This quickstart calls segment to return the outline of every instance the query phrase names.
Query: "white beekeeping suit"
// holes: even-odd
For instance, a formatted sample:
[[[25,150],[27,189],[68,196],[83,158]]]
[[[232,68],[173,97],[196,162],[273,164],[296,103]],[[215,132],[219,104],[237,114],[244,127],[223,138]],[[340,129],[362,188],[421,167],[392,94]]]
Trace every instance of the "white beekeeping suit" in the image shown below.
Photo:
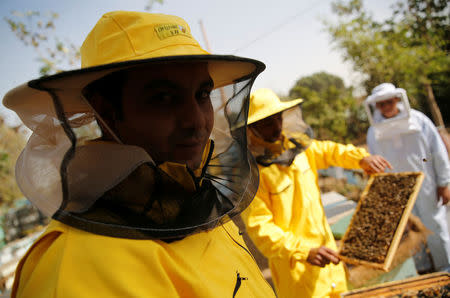
[[[450,165],[446,149],[435,126],[430,119],[420,112],[410,108],[405,90],[388,83],[383,83],[375,88],[365,102],[366,110],[369,116],[370,126],[367,136],[367,143],[371,154],[378,154],[383,156],[393,165],[393,172],[414,171],[422,171],[426,175],[413,211],[433,233],[428,238],[428,245],[436,271],[450,270],[450,241],[446,218],[447,207],[442,204],[442,200],[437,198],[437,187],[449,186],[450,180]],[[401,102],[396,103],[400,113],[391,118],[385,118],[375,106],[376,102],[386,100],[391,98],[400,98]],[[419,269],[426,269],[432,265],[422,262],[416,264]]]

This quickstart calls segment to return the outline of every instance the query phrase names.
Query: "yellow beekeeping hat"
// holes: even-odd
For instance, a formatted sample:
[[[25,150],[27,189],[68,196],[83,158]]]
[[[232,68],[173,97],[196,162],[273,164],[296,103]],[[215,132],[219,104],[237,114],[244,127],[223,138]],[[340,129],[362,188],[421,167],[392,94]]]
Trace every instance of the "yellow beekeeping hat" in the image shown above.
[[[72,114],[85,112],[83,106],[70,95],[76,94],[90,83],[113,72],[138,67],[157,65],[163,65],[169,63],[207,63],[210,76],[214,83],[215,88],[241,81],[254,76],[264,70],[265,66],[262,62],[251,59],[226,55],[212,55],[203,49],[191,34],[189,25],[180,17],[169,15],[127,11],[114,11],[103,15],[88,35],[80,49],[81,59],[81,69],[63,72],[31,81],[12,90],[6,95],[3,101],[5,106],[17,112],[27,126],[27,120],[38,114],[48,114],[40,108],[47,105],[38,90],[58,90],[59,97],[63,103],[65,111]]]
[[[249,114],[247,124],[251,124],[273,115],[298,105],[304,101],[300,98],[288,101],[281,101],[279,97],[271,90],[266,88],[262,88],[257,90],[251,94],[250,99]]]

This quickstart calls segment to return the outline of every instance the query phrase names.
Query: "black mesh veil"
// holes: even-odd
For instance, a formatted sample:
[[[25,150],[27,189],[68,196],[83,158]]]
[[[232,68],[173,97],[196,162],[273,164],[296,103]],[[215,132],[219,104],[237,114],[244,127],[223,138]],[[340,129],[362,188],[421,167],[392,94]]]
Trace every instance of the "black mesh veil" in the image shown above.
[[[266,142],[252,129],[248,129],[249,141],[248,148],[252,153],[258,164],[265,167],[274,164],[278,164],[286,166],[290,166],[298,154],[306,150],[310,145],[314,136],[312,129],[304,120],[302,116],[301,104],[298,104],[281,112],[283,121],[282,124],[282,140],[272,143]],[[266,117],[272,116],[271,114]]]
[[[168,59],[160,58],[120,63],[68,72],[32,81],[9,92],[4,100],[5,105],[16,111],[33,133],[17,162],[16,173],[18,184],[27,198],[48,216],[67,224],[93,233],[110,236],[137,239],[178,239],[194,233],[211,229],[238,214],[249,205],[256,191],[259,179],[256,164],[247,147],[246,125],[232,130],[238,123],[247,123],[249,94],[255,78],[265,67],[260,61],[229,56],[205,55],[201,56],[181,56]],[[113,73],[129,71],[137,66],[157,71],[163,67],[182,67],[198,63],[206,66],[213,85],[210,98],[214,116],[214,124],[207,144],[203,151],[201,167],[194,169],[177,164],[157,162],[151,154],[140,146],[123,143],[113,127],[93,108],[93,104],[84,92],[88,85]],[[158,133],[158,125],[149,128]]]

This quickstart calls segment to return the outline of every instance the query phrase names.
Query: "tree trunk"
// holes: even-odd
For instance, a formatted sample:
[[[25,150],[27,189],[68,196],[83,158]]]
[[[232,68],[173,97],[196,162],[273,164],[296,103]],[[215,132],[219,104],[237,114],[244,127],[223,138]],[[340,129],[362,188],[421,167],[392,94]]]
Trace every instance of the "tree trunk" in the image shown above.
[[[445,126],[443,120],[442,115],[438,106],[436,102],[432,88],[430,83],[426,83],[425,85],[427,92],[427,99],[431,112],[433,120],[435,124],[438,128],[444,128],[445,130]]]
[[[435,99],[431,84],[427,83],[425,84],[427,91],[427,100],[432,114],[433,120],[438,130],[442,140],[447,150],[447,152],[450,159],[450,137],[446,130],[445,125],[443,121],[442,115],[438,106]]]

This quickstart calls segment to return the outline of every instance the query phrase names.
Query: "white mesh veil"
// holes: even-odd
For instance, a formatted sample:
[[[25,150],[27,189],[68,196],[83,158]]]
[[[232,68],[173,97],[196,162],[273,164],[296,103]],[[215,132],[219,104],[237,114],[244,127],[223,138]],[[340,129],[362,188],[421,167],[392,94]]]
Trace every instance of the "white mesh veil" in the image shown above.
[[[367,113],[370,125],[373,127],[374,133],[376,139],[391,139],[396,137],[400,134],[406,134],[420,131],[420,127],[413,120],[410,116],[411,114],[411,109],[406,91],[402,88],[396,88],[392,83],[383,83],[374,88],[371,95],[367,97],[364,103],[366,112]],[[396,103],[399,113],[395,116],[391,118],[385,118],[376,106],[377,103],[383,101],[395,98],[400,100]]]

